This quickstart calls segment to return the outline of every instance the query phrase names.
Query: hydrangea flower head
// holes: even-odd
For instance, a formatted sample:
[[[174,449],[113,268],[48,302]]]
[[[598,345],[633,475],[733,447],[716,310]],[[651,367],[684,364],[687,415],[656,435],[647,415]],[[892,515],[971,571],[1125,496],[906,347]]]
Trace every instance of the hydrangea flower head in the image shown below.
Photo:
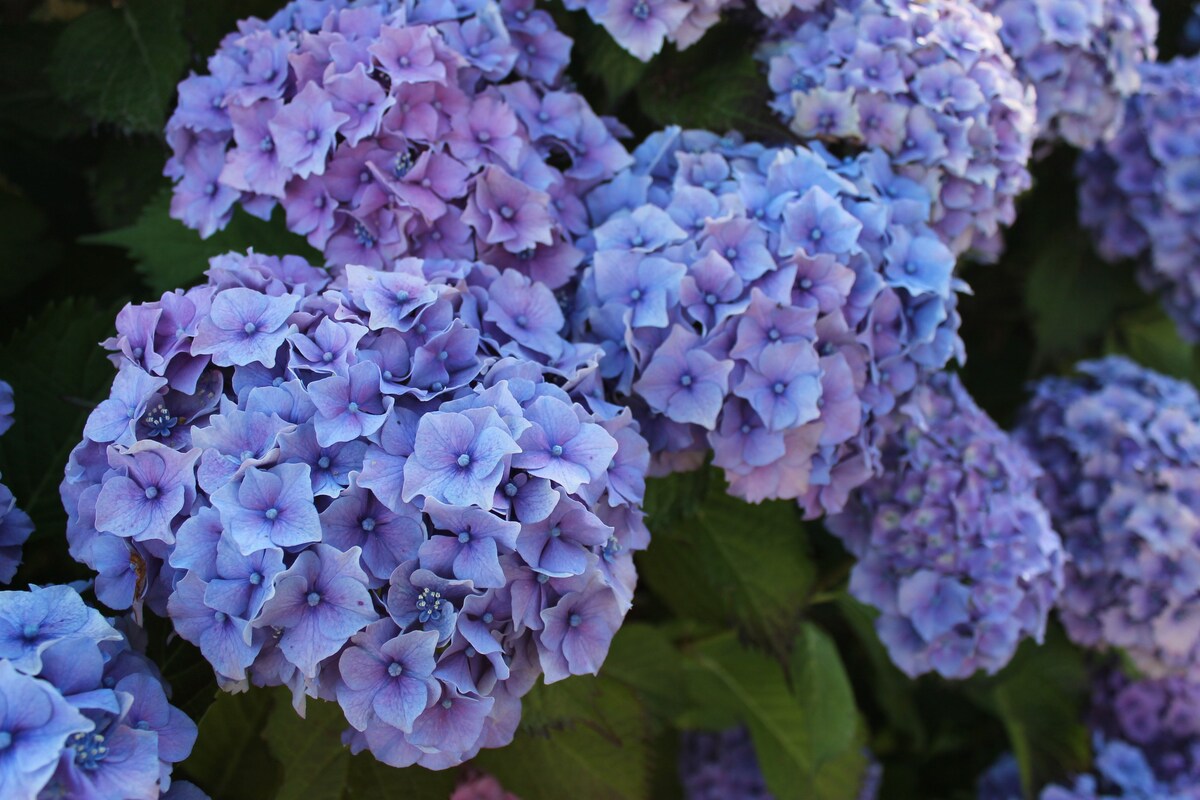
[[[934,671],[948,678],[965,678],[982,669],[992,674],[1009,662],[1022,638],[1040,640],[1063,579],[1063,546],[1034,490],[1039,471],[1029,454],[977,407],[954,374],[937,375],[887,421],[889,431],[883,446],[883,475],[856,492],[846,513],[829,518],[828,526],[858,559],[849,581],[852,594],[881,611],[875,625],[894,662],[911,677]]]
[[[930,196],[916,183],[893,173],[881,151],[841,160],[822,147],[770,148],[704,132],[670,129],[650,137],[635,153],[635,166],[587,196],[595,230],[572,317],[578,340],[600,342],[606,353],[599,370],[608,397],[628,402],[648,438],[657,473],[697,466],[710,448],[736,496],[755,502],[770,498],[798,498],[811,516],[840,509],[848,492],[875,471],[875,419],[902,402],[921,377],[961,355],[952,254],[925,223]]]
[[[1002,22],[1000,36],[1022,80],[1036,89],[1040,140],[1061,140],[1078,148],[1090,148],[1115,136],[1123,120],[1126,99],[1140,86],[1139,65],[1156,60],[1155,40],[1158,32],[1158,15],[1150,0],[975,0],[978,6],[997,15]]]
[[[23,511],[16,507],[16,499],[7,486],[0,484],[0,585],[11,582],[21,562],[22,547],[34,530],[31,518]],[[14,421],[13,415],[15,406],[12,387],[6,382],[0,380],[0,436],[10,429]]]
[[[1017,432],[1045,471],[1038,490],[1063,538],[1068,557],[1058,611],[1069,635],[1079,645],[1096,648],[1122,647],[1149,675],[1183,674],[1200,675],[1200,605],[1197,601],[1198,562],[1200,483],[1200,398],[1192,385],[1157,374],[1118,356],[1079,364],[1075,377],[1045,379],[1036,385]]]
[[[47,797],[156,799],[170,791],[173,766],[188,757],[197,736],[196,725],[168,701],[169,690],[155,666],[133,647],[123,631],[86,606],[75,589],[65,586],[49,586],[22,591],[0,592],[0,630],[4,638],[0,662],[0,796],[14,800],[33,800]]]
[[[143,607],[170,617],[179,635],[198,646],[225,688],[286,684],[301,708],[306,696],[337,700],[349,724],[346,742],[394,765],[453,766],[511,739],[520,715],[520,699],[542,675],[549,681],[598,670],[630,604],[636,579],[631,553],[649,542],[640,511],[649,451],[629,413],[603,402],[594,385],[600,350],[563,339],[564,316],[552,291],[518,271],[471,261],[401,259],[390,272],[354,265],[328,273],[295,258],[252,255],[213,258],[207,283],[125,311],[108,346],[119,369],[110,400],[98,406],[71,458],[63,488],[72,554],[96,570],[98,596],[112,608]],[[254,317],[272,337],[243,348],[238,327],[221,321]],[[397,36],[391,44],[423,70],[429,41]],[[161,356],[150,365],[124,356],[132,340]],[[232,333],[219,348],[204,334],[215,326]]]
[[[1015,220],[1015,198],[1032,184],[1027,167],[1037,127],[1034,92],[1022,85],[998,35],[999,20],[969,3],[946,0],[916,3],[905,0],[827,0],[793,11],[770,25],[758,55],[768,68],[773,108],[804,141],[818,140],[854,151],[876,148],[886,153],[898,174],[924,185],[932,195],[932,226],[956,254],[972,250],[984,258],[999,255],[1001,229]]]
[[[1078,162],[1080,221],[1091,233],[1099,254],[1107,260],[1135,259],[1138,279],[1144,289],[1158,296],[1184,339],[1200,342],[1200,260],[1196,227],[1200,225],[1200,141],[1195,132],[1200,123],[1200,55],[1141,66],[1142,86],[1128,101],[1124,122],[1116,137],[1082,156]]]
[[[744,727],[735,727],[720,732],[688,731],[682,737],[678,770],[687,800],[723,800],[730,797],[739,800],[770,800],[773,796],[769,791],[759,765],[749,731]],[[855,800],[875,800],[879,792],[882,776],[882,765],[872,761],[866,771]]]
[[[401,257],[480,259],[533,276],[555,289],[569,281],[582,259],[572,241],[584,230],[577,197],[628,164],[629,156],[613,135],[624,129],[599,117],[563,81],[572,41],[557,30],[549,13],[525,3],[370,0],[294,0],[268,20],[244,19],[208,61],[209,75],[193,75],[180,83],[178,105],[166,128],[173,154],[164,172],[177,183],[170,213],[205,236],[227,225],[236,204],[263,218],[282,205],[289,229],[303,236],[333,264],[386,265]],[[258,319],[232,319],[214,309],[199,340],[217,356],[238,346],[264,356],[282,332],[269,323],[288,313],[281,298],[261,298]]]

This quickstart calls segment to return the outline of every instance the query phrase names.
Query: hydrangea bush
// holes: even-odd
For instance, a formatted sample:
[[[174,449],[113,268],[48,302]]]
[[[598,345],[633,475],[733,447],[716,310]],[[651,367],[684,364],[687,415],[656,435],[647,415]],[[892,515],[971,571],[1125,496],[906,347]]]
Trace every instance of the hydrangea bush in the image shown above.
[[[1032,458],[978,407],[955,376],[943,374],[930,379],[897,414],[887,417],[881,476],[855,492],[845,513],[829,518],[828,526],[858,559],[850,578],[850,592],[880,611],[875,626],[893,661],[910,677],[933,671],[949,678],[965,678],[981,669],[993,674],[1010,661],[1022,638],[1042,639],[1049,614],[1063,581],[1063,545],[1034,489],[1040,471]]]
[[[1060,618],[1073,641],[1091,648],[1122,647],[1142,669],[1155,676],[1176,673],[1200,676],[1200,607],[1197,603],[1197,577],[1200,573],[1200,440],[1200,397],[1193,386],[1146,369],[1122,357],[1080,363],[1075,377],[1045,379],[1036,385],[1018,427],[1018,436],[1045,470],[1038,491],[1063,539],[1067,556],[1064,586],[1058,602]]]
[[[176,183],[171,214],[206,237],[229,222],[236,204],[265,219],[281,204],[290,230],[303,236],[333,264],[387,265],[399,257],[480,259],[500,268],[515,268],[555,288],[567,282],[583,258],[573,240],[588,230],[580,195],[629,163],[629,156],[613,135],[621,126],[597,116],[582,97],[566,88],[563,76],[572,43],[531,0],[450,2],[379,0],[294,0],[269,20],[245,19],[208,61],[209,75],[193,75],[179,85],[179,102],[166,129],[173,153],[165,172]]]
[[[75,588],[57,585],[0,592],[0,795],[9,800],[48,798],[155,800],[160,797],[198,797],[194,788],[183,782],[172,785],[172,767],[187,757],[196,739],[197,726],[169,701],[169,689],[156,668],[136,647],[139,630],[126,619],[107,621],[97,610],[87,607]]]
[[[892,172],[887,156],[877,150],[840,160],[822,146],[773,148],[705,132],[670,129],[653,135],[635,151],[635,166],[587,196],[595,230],[588,243],[589,259],[575,302],[575,328],[580,339],[599,342],[606,352],[599,371],[610,397],[629,404],[647,436],[657,474],[697,466],[711,449],[713,463],[724,469],[732,493],[754,503],[769,498],[798,498],[810,516],[841,509],[847,493],[875,472],[875,420],[893,409],[927,375],[962,355],[955,298],[962,285],[952,274],[954,257],[926,225],[930,197],[920,185]]]
[[[13,494],[4,484],[0,484],[0,584],[6,584],[12,581],[21,562],[22,547],[33,531],[33,524],[28,514],[16,507],[16,499]],[[0,437],[10,429],[14,421],[15,402],[12,387],[4,381],[0,381]]]
[[[630,553],[648,542],[639,507],[649,453],[629,412],[582,405],[598,353],[560,338],[564,317],[551,290],[518,272],[467,261],[402,259],[388,272],[352,265],[331,276],[297,258],[233,254],[213,259],[206,284],[121,311],[116,336],[105,342],[118,369],[110,397],[91,414],[62,486],[72,553],[98,572],[97,593],[112,608],[147,607],[171,618],[179,635],[198,646],[225,688],[286,684],[302,709],[305,695],[338,701],[349,723],[348,741],[391,765],[451,766],[510,740],[520,716],[520,699],[543,674],[548,682],[597,671],[630,603],[636,580]]]
[[[914,3],[903,0],[825,0],[794,11],[769,26],[757,55],[767,67],[774,111],[805,141],[816,140],[856,153],[871,147],[886,152],[898,174],[924,185],[933,198],[931,225],[956,254],[972,250],[981,257],[995,258],[1001,250],[1001,229],[1015,221],[1015,198],[1032,185],[1027,167],[1037,129],[1036,93],[1022,84],[998,34],[999,19],[967,2],[947,0]]]
[[[1158,295],[1183,337],[1193,342],[1200,340],[1200,243],[1197,233],[1200,222],[1200,140],[1195,133],[1200,123],[1200,57],[1177,58],[1169,62],[1143,65],[1141,89],[1128,101],[1124,123],[1115,138],[1083,156],[1078,163],[1080,221],[1092,234],[1098,253],[1107,260],[1136,259],[1138,280],[1145,290]]]
[[[1048,141],[1061,140],[1078,148],[1091,148],[1114,137],[1122,124],[1126,99],[1140,88],[1140,64],[1155,61],[1159,14],[1148,0],[975,0],[980,7],[997,15],[1002,22],[1000,35],[1006,49],[1015,62],[1020,78],[1036,89],[1040,139]]]

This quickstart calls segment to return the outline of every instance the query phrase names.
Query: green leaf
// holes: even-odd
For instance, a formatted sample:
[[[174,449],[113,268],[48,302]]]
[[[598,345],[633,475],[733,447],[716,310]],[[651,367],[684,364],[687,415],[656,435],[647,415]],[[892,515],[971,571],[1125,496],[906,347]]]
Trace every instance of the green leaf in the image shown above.
[[[1008,733],[1012,749],[1018,760],[1027,792],[1067,773],[1084,769],[1089,762],[1089,732],[1080,720],[1089,687],[1087,671],[1079,651],[1073,648],[1058,628],[1051,628],[1043,645],[1025,641],[1013,660],[997,677],[992,685],[991,700]]]
[[[682,685],[684,676],[682,655],[662,629],[645,623],[626,622],[615,636],[603,668],[605,678],[620,683],[633,690],[649,715],[649,721],[656,727],[660,727],[684,711],[685,698],[678,688]]]
[[[90,300],[68,299],[42,308],[0,350],[0,377],[13,385],[16,406],[14,426],[0,439],[0,474],[16,497],[18,505],[29,513],[38,529],[34,537],[46,547],[28,548],[26,554],[35,572],[25,578],[61,580],[65,553],[65,514],[57,492],[70,450],[81,440],[83,425],[90,410],[105,396],[115,374],[98,342],[112,334],[114,312],[100,309]]]
[[[212,797],[224,800],[262,800],[273,797],[282,777],[281,765],[272,755],[262,734],[275,705],[273,693],[262,690],[254,690],[240,694],[221,694],[199,722],[199,735],[191,755],[182,766],[185,774]]]
[[[89,121],[75,108],[62,100],[51,87],[46,67],[46,53],[53,49],[62,25],[25,23],[18,24],[0,24],[0,137],[20,145],[26,138],[59,139],[86,133]]]
[[[301,718],[291,706],[288,690],[280,689],[276,694],[274,706],[267,720],[263,735],[271,753],[282,767],[283,780],[274,796],[275,800],[341,800],[346,790],[351,756],[348,748],[342,744],[340,737],[347,724],[340,708],[336,703],[310,700],[306,704],[305,717]]]
[[[1156,303],[1128,313],[1122,316],[1106,343],[1106,352],[1124,354],[1146,367],[1181,379],[1196,382],[1200,377],[1200,365],[1195,348],[1180,337],[1176,324]]]
[[[858,726],[858,718],[853,690],[834,641],[824,632],[811,623],[805,623],[794,643],[791,662],[791,675],[796,696],[805,713],[805,722],[812,745],[813,756],[818,766],[838,757],[851,748]]]
[[[606,108],[612,110],[624,96],[634,89],[647,73],[650,65],[637,59],[621,47],[603,27],[593,24],[585,24],[580,28],[574,48],[575,53],[586,54],[581,64],[584,74],[604,86],[606,98]]]
[[[188,48],[182,33],[182,0],[127,0],[119,7],[94,9],[70,23],[60,37],[51,55],[49,78],[60,97],[97,121],[114,124],[129,132],[159,133],[163,126],[175,88],[188,59]]]
[[[454,770],[433,771],[417,766],[402,769],[391,767],[377,760],[368,751],[351,757],[348,772],[348,783],[343,797],[347,800],[379,800],[383,798],[404,798],[408,800],[443,800],[452,794],[459,776]]]
[[[207,239],[201,239],[197,234],[169,216],[170,190],[166,189],[156,195],[130,227],[84,238],[87,243],[125,247],[137,264],[137,268],[153,291],[162,292],[194,284],[208,267],[208,258],[232,251],[244,251],[250,248],[268,255],[300,255],[317,264],[323,263],[322,257],[301,237],[287,231],[282,209],[277,209],[270,222],[255,218],[238,209],[228,226]]]
[[[507,790],[526,800],[560,800],[566,796],[578,800],[636,800],[650,797],[649,728],[642,705],[632,690],[604,677],[576,676],[548,686],[539,685],[524,698],[522,724],[512,744],[500,750],[485,750],[473,762],[497,777]]]
[[[49,223],[43,210],[23,196],[6,191],[0,186],[0,218],[6,221],[0,228],[0,263],[8,265],[20,265],[20,268],[0,269],[0,299],[8,299],[20,295],[21,291],[51,270],[62,255],[63,245],[49,237]]]

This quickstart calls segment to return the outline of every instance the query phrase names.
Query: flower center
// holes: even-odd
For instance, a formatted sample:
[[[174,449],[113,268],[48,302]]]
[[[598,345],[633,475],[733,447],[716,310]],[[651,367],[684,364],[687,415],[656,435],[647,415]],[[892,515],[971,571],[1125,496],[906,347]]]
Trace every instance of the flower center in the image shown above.
[[[632,15],[637,19],[643,21],[649,17],[650,13],[650,9],[646,0],[637,0],[637,1],[632,8]]]
[[[365,531],[370,532],[374,530],[376,526],[376,522],[374,518],[370,517],[362,518],[361,524],[361,528]]]
[[[358,413],[359,410],[359,406],[357,402],[351,401],[347,406],[347,411],[352,414]]]
[[[563,452],[563,446],[556,444],[549,449],[553,457],[558,457],[562,456]]]
[[[425,587],[418,596],[415,604],[418,612],[418,620],[423,623],[432,620],[437,621],[441,620],[444,601],[440,592]]]
[[[399,677],[403,672],[403,666],[397,662],[393,662],[387,666],[387,671],[390,677]]]
[[[471,462],[471,458],[469,454],[464,453],[457,457],[457,463],[460,467],[465,468],[469,466]]]
[[[86,770],[96,770],[107,755],[109,750],[103,734],[94,731],[85,733],[74,733],[67,739],[67,746],[75,751],[74,759],[77,766]]]
[[[577,627],[581,624],[582,620],[581,616],[577,613],[573,613],[568,617],[568,622],[571,627]]]
[[[313,590],[306,595],[306,602],[311,607],[317,606],[321,601],[321,594]]]
[[[244,332],[248,335],[252,335],[256,332],[257,328],[255,324],[251,322],[247,322],[243,327]]]
[[[35,639],[39,633],[39,625],[35,623],[27,623],[23,626],[22,633],[24,638],[28,640]]]
[[[781,382],[776,382],[772,387],[774,394],[783,394],[786,388],[785,384]]]
[[[457,538],[460,543],[465,543],[469,542],[471,538],[469,532],[463,531],[458,534]]]
[[[6,749],[11,746],[13,738],[11,733],[7,731],[0,731],[0,750]]]
[[[146,498],[152,500],[158,496],[159,492],[158,488],[154,486],[146,487],[144,493]]]
[[[248,577],[248,582],[252,585],[256,586],[261,584],[263,579],[263,575],[258,572],[252,572]]]
[[[321,456],[317,462],[318,466],[322,469],[328,469],[331,463],[329,456]]]
[[[278,508],[272,507],[265,511],[265,517],[269,520],[274,520],[278,517],[279,513]]]
[[[680,384],[685,387],[689,387],[693,382],[692,376],[688,374],[684,374],[680,379]]]

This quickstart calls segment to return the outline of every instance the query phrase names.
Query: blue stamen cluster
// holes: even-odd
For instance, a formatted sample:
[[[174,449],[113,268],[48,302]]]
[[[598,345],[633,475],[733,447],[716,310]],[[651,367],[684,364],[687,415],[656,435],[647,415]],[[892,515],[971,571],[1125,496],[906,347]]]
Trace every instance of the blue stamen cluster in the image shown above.
[[[11,582],[21,562],[23,546],[33,531],[34,527],[31,518],[23,511],[16,507],[16,498],[6,485],[0,483],[0,585]],[[0,435],[6,433],[11,427],[14,421],[13,415],[15,407],[12,387],[6,382],[0,380]]]
[[[652,136],[635,151],[635,166],[586,198],[595,227],[574,313],[577,337],[605,347],[600,369],[607,397],[629,405],[651,444],[656,473],[699,466],[711,449],[714,463],[724,469],[732,494],[754,502],[770,498],[798,498],[811,516],[841,509],[848,491],[866,481],[877,468],[874,420],[892,410],[929,373],[962,356],[955,294],[964,287],[952,274],[954,257],[925,223],[931,201],[923,187],[892,172],[887,156],[877,150],[840,160],[822,146],[771,148],[705,132],[670,129]]]
[[[855,492],[846,513],[829,518],[828,526],[857,558],[849,588],[856,597],[881,611],[875,625],[894,662],[910,677],[932,672],[954,679],[966,678],[981,669],[992,674],[1009,662],[1022,638],[1042,639],[1048,615],[1063,583],[1063,546],[1034,490],[1040,471],[1027,452],[980,410],[953,374],[936,376],[888,420],[881,476]]]
[[[1158,295],[1182,336],[1190,341],[1200,341],[1200,138],[1200,56],[1142,65],[1142,87],[1128,102],[1123,126],[1113,140],[1083,155],[1078,162],[1080,221],[1091,232],[1099,254],[1107,260],[1136,259],[1139,281],[1145,290]]]
[[[1001,229],[1015,220],[1015,198],[1032,184],[1027,168],[1037,128],[1035,94],[1017,79],[1016,68],[999,39],[999,20],[968,2],[938,0],[916,3],[905,0],[823,0],[810,10],[795,10],[770,26],[757,56],[768,66],[773,108],[804,141],[816,140],[855,152],[874,147],[888,154],[896,172],[923,185],[933,194],[932,226],[956,254],[972,250],[980,257],[993,258],[1001,251]]]
[[[1079,148],[1091,148],[1114,137],[1122,124],[1126,99],[1136,92],[1140,84],[1139,65],[1156,60],[1155,40],[1158,32],[1158,15],[1150,0],[975,0],[976,4],[998,16],[1002,22],[1000,36],[1023,81],[1035,87],[1039,121],[1039,139],[1050,142],[1060,140]]]
[[[1159,374],[1119,357],[1080,363],[1076,377],[1045,379],[1036,385],[1016,433],[1045,471],[1038,490],[1064,540],[1068,558],[1058,612],[1071,638],[1080,645],[1096,648],[1121,647],[1152,677],[1174,673],[1200,676],[1200,466],[1200,397],[1191,385]]]
[[[141,607],[170,617],[179,635],[198,646],[225,688],[286,684],[300,708],[306,696],[338,700],[351,727],[346,738],[356,751],[367,747],[388,764],[445,768],[510,741],[520,716],[521,698],[543,674],[547,682],[598,670],[631,602],[636,577],[631,554],[649,541],[640,511],[649,451],[629,413],[594,400],[597,347],[563,340],[564,315],[552,291],[516,271],[468,261],[400,259],[389,272],[353,265],[329,274],[297,258],[230,255],[213,259],[206,284],[121,311],[115,336],[106,343],[119,370],[110,397],[91,413],[62,485],[72,554],[98,572],[97,594],[111,608]]]
[[[173,154],[164,171],[177,183],[170,213],[205,236],[226,225],[238,203],[248,212],[266,218],[277,204],[284,208],[289,229],[304,236],[332,264],[385,265],[400,257],[480,259],[499,267],[517,269],[557,289],[571,278],[583,257],[572,241],[587,230],[580,195],[630,162],[614,135],[621,126],[597,116],[582,97],[566,88],[563,76],[572,42],[532,0],[445,2],[438,0],[293,0],[270,20],[245,19],[208,61],[208,75],[193,75],[180,84],[178,105],[166,128]]]
[[[188,757],[197,736],[197,726],[168,700],[170,690],[153,664],[131,642],[140,631],[127,620],[109,621],[87,606],[74,588],[58,585],[0,592],[0,795],[7,800],[54,798],[155,800],[162,797],[204,797],[187,782],[171,783],[172,766]]]

